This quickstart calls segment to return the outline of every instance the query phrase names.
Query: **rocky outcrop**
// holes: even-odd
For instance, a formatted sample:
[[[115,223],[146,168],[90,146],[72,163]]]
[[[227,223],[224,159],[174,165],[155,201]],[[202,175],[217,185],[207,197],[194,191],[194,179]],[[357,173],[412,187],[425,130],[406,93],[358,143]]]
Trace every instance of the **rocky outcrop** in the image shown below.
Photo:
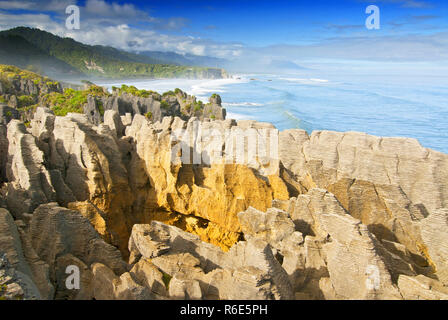
[[[5,255],[0,255],[0,300],[35,300],[40,299],[39,293],[33,282],[31,281],[29,277],[12,267],[9,263]]]
[[[119,275],[127,270],[127,265],[122,261],[120,253],[112,246],[104,242],[86,218],[82,216],[79,212],[60,207],[55,203],[50,203],[38,207],[33,214],[30,224],[30,233],[33,246],[40,257],[52,267],[57,263],[57,259],[65,255],[70,254],[84,262],[85,264],[90,265],[95,262],[99,262],[106,265]]]
[[[55,203],[50,203],[38,207],[33,214],[29,226],[30,241],[37,255],[49,266],[51,283],[56,283],[55,294],[55,299],[91,299],[93,295],[93,280],[94,276],[91,269],[95,263],[101,263],[108,267],[114,273],[120,275],[127,271],[128,266],[122,259],[120,252],[114,247],[104,242],[86,218],[82,216],[79,212],[60,207]],[[76,266],[80,271],[80,290],[71,290],[66,287],[67,269],[71,266]]]
[[[446,258],[448,254],[448,209],[440,209],[434,211],[426,218],[420,222],[422,239],[424,244],[427,249],[427,253],[426,253],[430,263],[441,282],[446,286],[448,286],[448,261]]]
[[[162,96],[154,91],[147,97],[142,97],[133,95],[126,92],[120,92],[118,89],[114,91],[112,96],[102,98],[100,102],[104,109],[116,111],[121,116],[128,114],[132,116],[139,115],[143,115],[152,122],[161,122],[163,118],[168,116],[177,117],[187,120],[192,117],[196,117],[201,120],[207,119],[220,120],[225,120],[226,112],[221,103],[221,99],[219,95],[213,95],[207,104],[197,101],[196,97],[191,96],[179,89],[166,93]],[[94,106],[94,102],[90,101],[88,106],[84,108],[84,112],[89,116],[93,116],[92,122],[97,123],[101,121],[101,116],[88,113],[94,112],[99,108]]]
[[[274,247],[277,257],[288,274],[296,295],[301,298],[314,299],[392,299],[401,298],[397,288],[393,285],[391,276],[387,268],[387,259],[381,256],[382,246],[360,221],[345,213],[342,207],[338,206],[331,194],[325,194],[324,190],[312,189],[310,193],[299,198],[290,200],[290,213],[277,209],[270,209],[265,213],[251,209],[239,214],[243,229],[249,231],[250,236],[265,239]],[[317,198],[327,198],[323,206],[313,206],[312,202],[316,202]],[[299,206],[305,201],[307,202],[306,211]]]
[[[346,211],[352,216],[362,221],[379,240],[398,242],[406,246],[421,273],[431,273],[427,247],[424,243],[419,228],[419,221],[431,214],[436,210],[447,206],[448,192],[447,186],[448,158],[445,154],[421,147],[416,140],[400,138],[380,138],[361,133],[341,133],[324,131],[314,132],[310,137],[306,132],[299,130],[287,130],[280,133],[280,158],[289,176],[298,183],[303,192],[318,187],[332,192]]]
[[[185,220],[188,230],[196,230],[203,239],[222,246],[223,248],[232,246],[239,237],[240,230],[236,214],[250,206],[263,210],[269,208],[273,199],[288,199],[289,195],[286,185],[275,174],[278,170],[278,162],[273,161],[270,166],[264,166],[257,162],[253,164],[253,168],[240,164],[226,164],[224,160],[209,159],[210,165],[204,164],[198,166],[183,163],[173,156],[173,131],[185,129],[186,134],[192,137],[190,148],[186,150],[192,149],[191,164],[195,157],[194,150],[204,150],[207,137],[207,128],[219,131],[239,129],[237,122],[227,121],[215,121],[203,124],[202,131],[198,129],[200,122],[192,118],[188,123],[177,118],[165,118],[163,122],[153,125],[141,116],[135,116],[131,126],[126,129],[126,135],[137,142],[131,153],[130,169],[136,172],[143,173],[148,178],[140,182],[142,176],[132,181],[139,182],[133,189],[143,193],[147,196],[145,206],[149,209],[155,206],[169,212],[176,212],[192,218]],[[200,220],[195,221],[195,217],[206,220],[208,225],[205,230],[201,231]],[[223,150],[230,145],[227,141],[221,141],[217,149]],[[203,159],[211,156],[203,152]]]
[[[4,281],[8,281],[9,277],[12,279],[17,278],[20,286],[23,297],[27,299],[31,298],[36,299],[52,299],[54,292],[54,288],[49,279],[49,270],[47,265],[37,256],[30,243],[27,235],[23,229],[23,222],[18,220],[14,221],[12,217],[8,211],[4,209],[0,209],[0,243],[1,253],[4,255],[3,262],[5,270]]]
[[[151,225],[135,225],[129,243],[129,250],[133,252],[133,256],[151,260],[151,264],[170,277],[168,296],[172,298],[191,299],[211,298],[230,299],[292,299],[292,290],[285,272],[275,258],[269,246],[266,242],[256,239],[240,242],[232,248],[229,252],[225,253],[215,246],[202,242],[197,236],[187,233],[175,227],[165,225],[158,222],[152,222]]]
[[[0,95],[22,96],[20,95],[36,96],[53,92],[62,92],[62,85],[58,82],[53,82],[48,79],[27,71],[24,72],[18,68],[9,66],[10,70],[0,74],[1,82],[0,91]],[[4,68],[8,66],[2,66]]]
[[[395,186],[400,188],[408,200],[415,204],[423,204],[428,211],[447,206],[448,196],[445,182],[448,176],[448,161],[446,155],[423,147],[415,139],[403,138],[382,138],[360,133],[352,132],[344,133],[325,131],[315,131],[309,137],[305,131],[297,130],[287,130],[280,133],[280,156],[285,167],[293,173],[299,181],[304,181],[305,188],[307,174],[317,186],[336,189],[338,182],[344,179],[361,182],[369,182],[376,186]]]
[[[179,89],[167,92],[162,95],[152,91],[139,90],[133,86],[129,87],[125,85],[120,89],[113,87],[112,93],[108,92],[106,88],[100,87],[90,82],[85,82],[84,88],[81,86],[58,82],[26,70],[22,70],[12,66],[0,65],[0,123],[6,124],[13,119],[20,119],[28,124],[32,119],[37,107],[47,107],[55,110],[60,114],[65,114],[68,110],[84,114],[92,124],[98,125],[104,122],[105,111],[110,110],[116,111],[121,116],[128,116],[142,115],[152,122],[157,122],[168,116],[179,117],[186,121],[193,116],[203,119],[214,119],[221,120],[225,119],[226,112],[221,103],[221,98],[215,94],[210,98],[209,103],[205,104]],[[208,78],[214,78],[214,75],[206,76]],[[205,69],[200,72],[209,72]]]
[[[6,166],[8,158],[7,156],[8,152],[8,145],[9,145],[7,137],[7,131],[6,127],[2,124],[0,124],[0,187],[2,183],[6,181]]]
[[[6,168],[6,175],[9,182],[6,187],[7,191],[7,199],[8,207],[14,216],[20,218],[23,213],[32,213],[37,206],[43,203],[47,203],[55,200],[56,194],[51,182],[51,176],[45,165],[44,154],[39,148],[37,144],[34,136],[27,132],[25,126],[19,120],[14,120],[9,123],[8,128],[7,136],[9,144],[8,151],[8,160]]]
[[[20,119],[20,115],[18,111],[14,108],[10,107],[6,105],[1,105],[0,103],[0,124],[5,125],[7,125],[11,120],[16,119]]]
[[[180,117],[184,119],[188,119],[192,117],[195,117],[201,120],[207,119],[220,120],[224,120],[226,117],[226,110],[222,106],[221,96],[214,94],[209,98],[209,102],[207,104],[197,101],[196,97],[191,96],[179,89],[176,89],[173,95],[166,97],[166,99],[170,104],[179,105],[180,111]]]
[[[310,135],[301,130],[287,130],[279,133],[271,124],[226,119],[219,95],[213,95],[205,105],[179,90],[161,95],[141,91],[139,97],[119,91],[101,98],[89,96],[83,114],[69,114],[64,117],[55,116],[50,109],[38,107],[28,126],[13,118],[0,125],[0,208],[0,238],[0,250],[8,261],[2,268],[10,274],[9,298],[20,296],[39,299],[419,299],[445,299],[448,284],[447,247],[448,156],[422,147],[414,139],[380,138],[360,133],[315,132]],[[75,266],[81,271],[80,290],[67,289],[67,266]],[[250,153],[255,144],[260,155],[251,158]],[[253,138],[275,139],[263,145]],[[243,154],[244,161],[240,163],[234,154]]]
[[[236,214],[250,206],[263,210],[269,208],[273,198],[286,200],[290,197],[286,185],[276,174],[279,169],[278,161],[273,161],[270,166],[257,162],[251,164],[252,168],[239,164],[212,163],[199,166],[176,164],[172,156],[172,131],[183,127],[189,132],[200,135],[196,141],[206,140],[206,130],[199,134],[194,129],[201,123],[197,120],[186,122],[178,118],[164,118],[163,122],[153,124],[143,116],[136,115],[131,125],[125,128],[116,112],[108,110],[106,123],[95,127],[84,115],[70,114],[65,117],[56,117],[48,110],[39,107],[31,124],[30,134],[20,122],[11,122],[8,130],[10,139],[8,169],[8,195],[17,194],[17,196],[8,196],[8,206],[13,214],[30,213],[40,204],[55,201],[62,205],[79,211],[88,218],[105,240],[120,247],[126,257],[126,248],[132,225],[158,219],[176,225],[199,235],[203,239],[228,249],[237,241],[241,233]],[[204,129],[232,130],[240,128],[236,122],[226,121],[204,122]],[[226,149],[227,141],[222,141],[222,149]],[[199,144],[192,149],[203,148]],[[255,127],[254,132],[264,129]]]
[[[409,300],[448,300],[448,288],[433,280],[422,275],[414,277],[405,276],[401,274],[398,280],[398,285],[401,293],[404,299]]]
[[[147,98],[135,96],[125,93],[120,94],[116,93],[113,95],[103,100],[105,110],[111,110],[115,111],[120,115],[124,115],[128,113],[132,116],[138,114],[143,115],[148,114],[148,118],[154,121],[160,121],[164,115],[170,115],[179,114],[179,108],[171,105],[167,108],[161,108],[161,99],[160,95],[156,94]]]

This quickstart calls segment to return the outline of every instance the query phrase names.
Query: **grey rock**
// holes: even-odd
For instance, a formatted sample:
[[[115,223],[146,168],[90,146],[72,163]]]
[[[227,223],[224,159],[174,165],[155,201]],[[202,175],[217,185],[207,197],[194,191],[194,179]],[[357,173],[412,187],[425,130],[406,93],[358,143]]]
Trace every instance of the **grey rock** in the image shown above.
[[[6,105],[1,105],[0,103],[0,124],[7,125],[11,120],[16,119],[20,119],[20,115],[17,109],[10,107]]]
[[[7,131],[6,127],[2,124],[0,124],[0,185],[4,182],[6,181],[6,166],[8,158],[7,156],[8,154],[8,146]]]
[[[56,196],[54,188],[52,187],[50,175],[44,164],[45,160],[43,152],[38,148],[35,138],[27,132],[23,124],[16,120],[9,122],[7,135],[9,143],[8,153],[7,176],[9,183],[8,199],[13,200],[7,204],[14,216],[19,216],[23,213],[31,213],[39,204],[46,203],[56,200]],[[25,197],[24,201],[13,203],[15,199]]]
[[[149,260],[142,259],[133,266],[130,272],[133,278],[139,283],[145,287],[151,290],[152,293],[159,296],[167,296],[167,290],[164,283],[163,279],[163,275],[155,265]]]
[[[402,295],[404,299],[409,300],[448,300],[448,288],[442,285],[438,282],[424,276],[420,275],[413,277],[404,275],[400,275],[398,282],[398,286]]]
[[[95,98],[89,95],[88,97],[87,95],[87,104],[84,105],[83,109],[84,113],[87,117],[88,120],[95,125],[99,125],[102,121],[103,117],[100,112],[98,105],[98,103]]]
[[[55,203],[49,203],[38,207],[34,212],[31,222],[30,231],[33,246],[40,258],[42,259],[50,266],[50,270],[54,270],[57,262],[57,258],[66,254],[70,254],[89,266],[96,262],[105,264],[119,275],[127,271],[127,264],[122,260],[120,252],[115,248],[109,244],[105,243],[86,218],[82,216],[79,212],[60,207]],[[53,281],[57,276],[53,273],[49,276]]]
[[[262,240],[252,239],[246,242],[240,242],[227,253],[222,252],[219,248],[203,242],[196,236],[185,232],[177,228],[153,221],[150,225],[134,226],[130,243],[130,251],[139,251],[142,256],[151,260],[154,265],[171,276],[186,277],[191,280],[198,280],[204,291],[205,296],[221,295],[221,286],[223,296],[228,297],[237,295],[236,291],[229,292],[235,287],[224,285],[232,277],[233,271],[251,267],[258,270],[260,281],[245,282],[242,286],[254,285],[254,288],[245,288],[249,299],[258,299],[269,287],[270,298],[281,299],[290,299],[292,295],[291,287],[288,281],[288,276],[274,257],[269,244]]]
[[[448,285],[448,259],[447,261],[448,253],[448,209],[440,209],[433,212],[426,218],[421,221],[421,231],[424,244],[426,246],[431,262],[434,264],[436,273],[440,281],[446,286]]]
[[[200,285],[198,281],[196,280],[178,278],[176,275],[171,280],[169,284],[169,295],[171,299],[184,300],[202,300],[202,293]]]
[[[41,298],[38,290],[35,285],[32,281],[29,276],[17,270],[9,264],[8,260],[4,254],[0,254],[0,298],[8,300],[38,300]]]

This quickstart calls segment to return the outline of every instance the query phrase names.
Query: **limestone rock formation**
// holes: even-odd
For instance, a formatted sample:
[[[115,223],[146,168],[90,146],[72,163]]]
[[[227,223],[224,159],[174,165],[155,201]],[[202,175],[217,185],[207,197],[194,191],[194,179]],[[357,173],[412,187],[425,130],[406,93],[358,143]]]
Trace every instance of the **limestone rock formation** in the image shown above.
[[[448,155],[421,147],[416,140],[400,138],[381,138],[355,132],[341,133],[324,131],[314,132],[310,136],[303,130],[287,130],[280,133],[280,159],[290,177],[299,184],[302,193],[317,187],[330,191],[349,214],[358,219],[381,241],[391,241],[403,244],[409,252],[415,266],[420,273],[428,275],[433,272],[428,254],[428,249],[421,236],[420,221],[439,209],[446,208],[448,196],[446,185],[448,170]]]
[[[16,113],[19,93],[62,92],[60,85],[47,82],[41,85],[22,80],[12,83],[1,82],[0,92],[10,103],[0,113],[0,293],[8,298],[43,299],[393,299],[446,299],[448,283],[448,155],[421,147],[414,139],[374,137],[363,133],[318,131],[309,135],[303,130],[278,131],[272,124],[246,120],[238,121],[227,119],[219,96],[214,94],[206,105],[178,89],[161,95],[150,92],[134,95],[118,90],[100,97],[89,95],[82,114],[55,116],[51,110],[43,107],[29,108],[31,122],[22,123]],[[80,269],[80,288],[72,291],[66,284],[68,265]],[[253,145],[258,154],[252,157]]]
[[[62,257],[69,254],[78,259],[88,266],[96,262],[102,263],[110,268],[117,274],[121,274],[127,271],[127,265],[123,260],[118,250],[109,244],[105,243],[86,218],[82,216],[79,212],[60,207],[55,203],[49,203],[38,207],[33,214],[30,224],[30,233],[33,246],[39,256],[53,269],[58,265],[58,258]],[[56,275],[51,275],[53,280]]]
[[[8,146],[7,131],[6,127],[2,124],[0,124],[0,185],[4,182],[6,181],[6,166],[8,158],[7,156],[8,152]]]
[[[8,161],[6,169],[7,180],[9,181],[7,188],[8,192],[7,199],[9,208],[15,216],[20,218],[22,213],[32,213],[35,208],[41,204],[50,202],[55,200],[56,194],[51,182],[50,174],[45,166],[44,154],[39,148],[33,135],[27,132],[25,126],[19,120],[13,120],[8,125],[8,131],[7,136],[9,144],[8,153]]]
[[[431,265],[434,267],[437,276],[444,285],[448,285],[448,261],[446,258],[448,254],[448,209],[440,209],[434,211],[426,218],[421,221],[421,229],[423,242],[428,250],[427,255],[430,260]]]
[[[241,299],[292,299],[292,291],[285,272],[275,258],[269,246],[266,242],[256,239],[238,243],[229,252],[225,253],[215,246],[203,242],[196,236],[185,232],[175,227],[165,225],[155,221],[148,225],[135,225],[132,234],[129,245],[129,251],[138,253],[142,259],[151,259],[151,263],[171,278],[169,286],[169,296],[175,298],[183,298],[198,299],[202,298]]]
[[[44,299],[51,299],[54,293],[54,289],[49,279],[49,268],[35,253],[23,229],[21,228],[22,224],[19,220],[15,221],[7,210],[0,208],[0,251],[3,256],[4,269],[5,275],[0,277],[6,278],[18,278],[19,283],[23,281],[22,291],[19,290],[25,298]]]
[[[210,161],[210,165],[194,166],[193,161],[194,155],[190,154],[191,158],[190,164],[180,163],[173,149],[173,140],[172,131],[185,129],[185,134],[192,136],[196,135],[195,141],[202,141],[201,133],[210,128],[221,130],[237,128],[237,123],[229,121],[214,121],[204,125],[204,131],[198,130],[199,122],[195,119],[185,122],[178,118],[173,119],[167,118],[158,126],[153,125],[140,116],[135,116],[131,126],[126,129],[126,135],[137,142],[131,160],[131,168],[145,173],[149,180],[150,189],[140,189],[146,193],[151,193],[145,206],[150,207],[155,205],[169,212],[176,212],[186,215],[193,215],[207,221],[208,225],[206,230],[197,232],[205,239],[228,248],[238,239],[240,231],[236,214],[250,206],[266,211],[274,198],[288,199],[289,195],[286,185],[274,174],[279,168],[274,163],[268,172],[262,172],[258,174],[248,167],[240,164],[225,164],[224,160],[218,161]],[[204,150],[192,142],[191,148],[183,149]],[[225,149],[226,141],[221,141],[221,149]],[[259,164],[255,163],[254,168],[261,168]],[[266,179],[259,176],[265,174]],[[202,158],[209,155],[204,153]],[[194,226],[189,228],[198,228]]]
[[[343,212],[342,206],[332,212],[330,206],[335,204],[330,194],[325,194],[323,190],[311,190],[308,196],[312,202],[317,198],[327,197],[329,208],[325,208],[325,203],[320,207],[307,206],[308,210],[303,211],[292,205],[291,218],[286,212],[276,209],[263,213],[250,209],[239,214],[242,224],[247,226],[249,222],[258,227],[258,232],[254,233],[254,237],[268,238],[273,247],[278,250],[277,257],[282,263],[283,267],[288,273],[289,279],[294,286],[296,295],[317,299],[321,298],[356,299],[383,299],[400,298],[398,291],[393,285],[390,275],[385,262],[378,252],[381,245],[360,221]],[[303,241],[302,233],[296,234],[294,222],[307,220],[309,224],[304,229],[300,228],[303,224],[297,223],[298,229],[306,235]],[[260,219],[270,219],[263,223]],[[300,202],[293,198],[292,202]],[[369,278],[371,272],[373,277]]]
[[[40,295],[34,283],[24,274],[12,267],[9,263],[5,255],[0,255],[0,300],[35,300],[40,299]]]
[[[433,280],[422,275],[419,275],[415,277],[400,275],[398,281],[398,285],[401,293],[404,299],[411,300],[448,300],[448,288]]]
[[[0,124],[7,125],[11,120],[20,118],[20,115],[18,111],[14,108],[10,107],[6,105],[1,105],[0,103]]]

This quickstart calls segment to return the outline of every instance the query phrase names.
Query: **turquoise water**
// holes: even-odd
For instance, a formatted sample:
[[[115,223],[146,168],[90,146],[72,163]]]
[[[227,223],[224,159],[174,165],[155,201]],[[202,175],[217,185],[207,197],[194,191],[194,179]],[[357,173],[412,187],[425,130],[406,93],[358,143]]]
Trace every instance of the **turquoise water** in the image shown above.
[[[220,94],[228,113],[228,118],[257,120],[271,122],[279,129],[300,128],[310,132],[314,130],[357,131],[380,136],[417,138],[423,146],[448,153],[448,83],[445,78],[429,77],[425,78],[401,77],[378,78],[333,76],[314,78],[278,75],[240,75],[230,79],[209,81],[195,80],[125,81],[142,89],[152,89],[160,92],[180,88],[204,101],[213,93]],[[119,83],[108,83],[109,88]]]

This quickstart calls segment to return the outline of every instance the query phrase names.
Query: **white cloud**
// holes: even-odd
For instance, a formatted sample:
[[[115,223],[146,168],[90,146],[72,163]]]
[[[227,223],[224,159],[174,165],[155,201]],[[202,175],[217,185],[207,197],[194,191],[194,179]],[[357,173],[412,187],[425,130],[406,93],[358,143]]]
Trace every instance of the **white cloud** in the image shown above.
[[[436,34],[426,35],[405,35],[397,37],[392,36],[372,37],[359,37],[335,39],[324,41],[318,44],[301,46],[287,45],[270,46],[263,48],[253,48],[248,50],[260,54],[274,56],[277,58],[292,59],[327,58],[336,59],[351,59],[377,61],[417,61],[448,60],[448,32],[441,32]]]
[[[56,34],[60,36],[69,37],[81,42],[94,45],[106,45],[126,50],[145,51],[172,51],[183,54],[187,53],[239,60],[249,63],[261,61],[263,57],[278,60],[295,60],[315,58],[359,59],[376,61],[395,60],[417,61],[448,59],[448,33],[442,33],[430,35],[413,35],[362,37],[344,37],[329,39],[320,43],[311,45],[280,45],[257,48],[249,48],[240,43],[218,42],[208,39],[203,39],[186,34],[182,35],[166,34],[165,29],[180,28],[187,22],[181,18],[162,19],[154,17],[130,4],[108,3],[103,0],[87,0],[81,10],[81,30],[70,31],[65,28],[65,7],[61,8],[61,4],[73,3],[73,1],[62,1],[48,0],[39,2],[41,8],[47,8],[54,5],[52,15],[40,13],[37,9],[35,14],[26,13],[12,14],[7,11],[0,11],[0,29],[4,30],[10,28],[18,26],[26,26],[39,28]],[[17,8],[20,4],[24,8],[31,8],[30,3],[35,5],[37,1],[0,1],[0,8]],[[415,5],[415,1],[393,0],[382,0],[403,5]],[[137,21],[144,21],[145,28],[138,28],[134,27]]]
[[[114,24],[121,23],[144,21],[150,22],[156,20],[151,17],[145,12],[136,8],[133,4],[120,4],[115,2],[109,3],[103,0],[87,0],[84,7],[82,7],[81,12],[84,19],[89,20],[95,20],[97,23],[106,21]]]
[[[426,1],[420,0],[363,0],[363,2],[378,3],[382,3],[395,4],[399,5],[404,8],[428,8],[432,7],[432,4],[425,0]]]
[[[0,9],[4,9],[8,10],[15,9],[15,10],[20,9],[28,9],[32,8],[35,4],[35,3],[27,1],[0,1]]]
[[[5,13],[0,12],[0,29],[3,30],[9,29],[12,27],[24,25],[35,28],[40,28],[38,29],[46,30],[50,29],[54,31],[58,30],[60,33],[62,30],[62,28],[55,28],[56,24],[49,15],[43,14],[23,14],[17,15]]]
[[[35,0],[25,1],[18,1],[0,1],[0,9],[9,10],[20,10],[41,11],[45,11],[56,12],[65,10],[66,7],[71,4],[76,4],[76,0],[49,0],[39,1]]]

